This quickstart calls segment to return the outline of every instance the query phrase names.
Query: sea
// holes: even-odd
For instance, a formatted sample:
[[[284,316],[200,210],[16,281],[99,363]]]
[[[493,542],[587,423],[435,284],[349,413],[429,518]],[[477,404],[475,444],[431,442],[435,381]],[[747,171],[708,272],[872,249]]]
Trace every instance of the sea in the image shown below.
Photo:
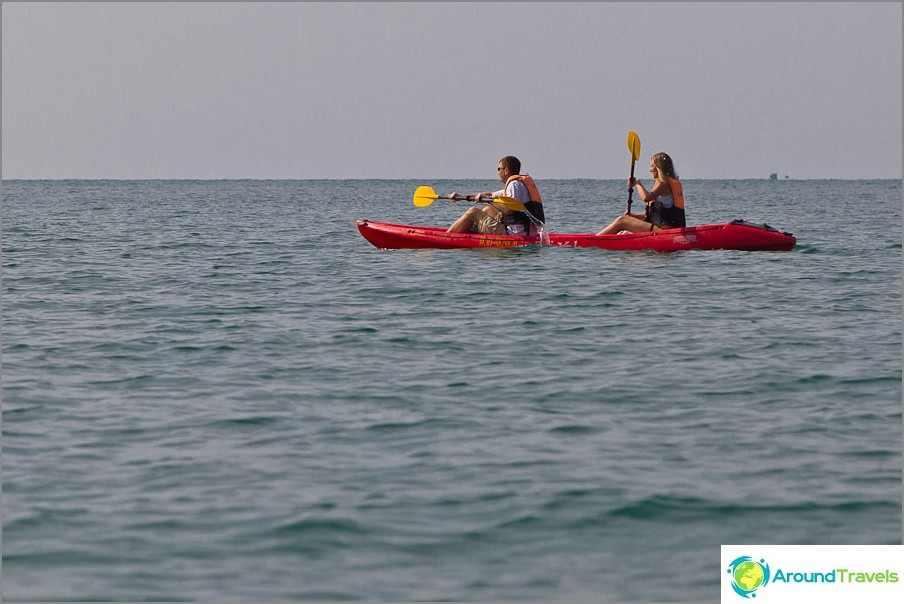
[[[387,601],[699,602],[719,600],[722,544],[901,544],[902,536],[902,195],[901,180],[685,180],[689,225],[744,219],[794,233],[798,245],[790,252],[688,251],[666,254],[536,246],[499,250],[379,250],[356,230],[356,219],[439,226],[450,225],[466,207],[441,198],[426,208],[412,205],[414,189],[426,184],[442,195],[493,189],[491,180],[411,180],[3,181],[2,186],[2,596],[5,601]],[[627,208],[626,180],[538,180],[551,232],[597,232]]]

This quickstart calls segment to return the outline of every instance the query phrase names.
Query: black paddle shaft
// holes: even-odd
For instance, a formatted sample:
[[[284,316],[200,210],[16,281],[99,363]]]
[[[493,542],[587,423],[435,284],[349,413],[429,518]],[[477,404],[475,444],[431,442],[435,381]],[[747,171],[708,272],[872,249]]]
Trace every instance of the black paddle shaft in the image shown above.
[[[627,215],[631,213],[632,197],[634,188],[629,181],[628,189],[629,187],[628,204],[628,208],[626,214]],[[630,177],[633,181],[634,175],[634,170],[635,162],[632,156]]]

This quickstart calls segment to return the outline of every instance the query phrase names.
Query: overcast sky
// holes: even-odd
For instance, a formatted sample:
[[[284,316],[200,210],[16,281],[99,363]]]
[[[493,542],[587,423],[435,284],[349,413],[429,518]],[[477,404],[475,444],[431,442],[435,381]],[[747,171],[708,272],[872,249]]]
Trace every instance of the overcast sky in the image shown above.
[[[526,171],[538,178],[625,178],[630,167],[626,133],[634,129],[641,138],[642,175],[653,152],[670,152],[682,178],[766,178],[772,171],[795,178],[902,178],[902,3],[168,3],[2,3],[2,178],[495,178],[496,161],[504,154],[518,155]]]

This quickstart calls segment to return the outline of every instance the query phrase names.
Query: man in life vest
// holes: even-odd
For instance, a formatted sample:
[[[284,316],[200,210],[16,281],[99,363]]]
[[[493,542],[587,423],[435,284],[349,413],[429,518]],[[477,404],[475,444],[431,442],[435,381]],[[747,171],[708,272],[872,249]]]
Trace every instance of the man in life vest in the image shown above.
[[[488,191],[477,193],[472,196],[475,202],[502,197],[510,197],[516,199],[525,205],[527,212],[516,211],[500,203],[491,203],[482,209],[475,207],[469,209],[446,230],[451,233],[505,234],[526,235],[536,234],[537,224],[545,222],[541,196],[533,179],[528,174],[520,175],[521,163],[515,156],[505,156],[499,160],[497,170],[500,181],[504,183],[503,189],[493,192]],[[455,202],[461,197],[454,192],[447,197]]]
[[[682,228],[686,226],[685,207],[682,185],[675,170],[672,159],[665,153],[657,153],[651,157],[650,172],[656,181],[649,191],[636,179],[631,178],[628,183],[630,187],[635,187],[640,197],[647,204],[645,214],[624,214],[615,219],[612,223],[602,230],[597,235],[611,234],[626,231],[634,233],[673,228]]]

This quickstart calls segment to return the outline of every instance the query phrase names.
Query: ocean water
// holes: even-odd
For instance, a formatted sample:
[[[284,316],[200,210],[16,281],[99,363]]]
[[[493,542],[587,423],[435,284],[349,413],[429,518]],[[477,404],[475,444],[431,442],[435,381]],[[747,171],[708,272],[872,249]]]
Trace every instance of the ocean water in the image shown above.
[[[492,181],[5,181],[2,186],[2,457],[3,599],[8,600],[385,601],[718,601],[721,543],[901,544],[902,528],[901,181],[685,181],[689,224],[745,219],[795,233],[799,245],[789,253],[698,251],[664,254],[539,247],[502,250],[376,250],[356,232],[356,218],[433,225],[449,225],[465,207],[444,200],[416,209],[410,199],[418,184],[443,192],[485,190]],[[625,181],[540,181],[551,231],[595,232],[626,208]]]

